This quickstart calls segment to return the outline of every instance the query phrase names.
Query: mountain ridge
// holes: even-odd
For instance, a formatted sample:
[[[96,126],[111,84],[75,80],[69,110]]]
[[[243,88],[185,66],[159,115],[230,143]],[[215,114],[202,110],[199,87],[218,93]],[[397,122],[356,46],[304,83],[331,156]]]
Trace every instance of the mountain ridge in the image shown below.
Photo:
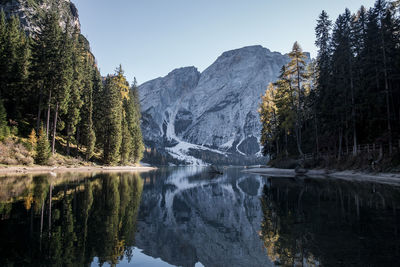
[[[222,153],[224,159],[234,155],[244,158],[261,157],[261,148],[259,144],[261,127],[257,111],[261,96],[265,91],[269,83],[276,81],[282,66],[289,62],[289,57],[278,52],[272,52],[258,44],[224,52],[208,67],[201,73],[193,66],[174,69],[168,75],[151,80],[139,86],[139,91],[143,114],[142,129],[145,142],[148,146],[163,150],[174,157],[190,164],[197,164],[214,163],[209,158]]]

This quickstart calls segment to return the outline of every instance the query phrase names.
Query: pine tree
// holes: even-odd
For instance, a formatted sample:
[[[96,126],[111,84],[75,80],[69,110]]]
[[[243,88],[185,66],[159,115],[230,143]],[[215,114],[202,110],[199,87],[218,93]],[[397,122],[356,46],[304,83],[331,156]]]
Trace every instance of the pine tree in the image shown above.
[[[330,89],[331,71],[331,29],[332,23],[328,15],[325,11],[322,11],[317,21],[317,25],[315,29],[316,38],[315,45],[319,48],[317,58],[317,72],[316,87],[313,104],[314,106],[314,127],[316,131],[317,154],[319,149],[319,138],[318,129],[325,125],[329,120],[328,115],[330,111],[329,103],[330,103],[332,97],[332,93]],[[324,129],[320,129],[321,133]]]
[[[1,9],[0,12],[0,56],[4,61],[4,53],[6,37],[6,27],[7,27],[5,14],[3,9]]]
[[[278,110],[276,104],[276,97],[277,89],[274,84],[270,83],[265,93],[261,98],[261,103],[258,111],[260,116],[260,120],[262,124],[261,139],[261,143],[263,146],[263,155],[268,155],[266,154],[272,155],[274,151],[276,155],[279,155],[280,151],[279,146],[279,134],[278,113],[277,115]],[[275,143],[275,150],[273,148]]]
[[[315,45],[319,48],[318,53],[317,59],[318,65],[318,85],[321,90],[322,95],[328,90],[330,70],[329,71],[330,61],[330,56],[331,50],[330,45],[331,37],[330,32],[332,23],[327,14],[326,11],[322,11],[317,21],[317,25],[315,29],[316,37]]]
[[[47,163],[51,156],[50,145],[44,129],[42,125],[39,131],[39,135],[36,148],[35,161],[36,164],[43,165],[47,164]]]
[[[9,135],[9,130],[7,124],[7,114],[5,109],[3,103],[2,99],[0,99],[0,141],[2,140]]]
[[[112,76],[108,76],[106,79],[104,91],[104,99],[103,106],[108,107],[102,111],[104,111],[103,116],[103,157],[104,163],[110,165],[117,164],[120,160],[120,151],[122,139],[122,124],[121,126],[122,118],[122,95],[116,79]]]
[[[81,110],[83,103],[82,99],[81,99],[84,75],[84,64],[83,60],[84,54],[83,48],[79,42],[78,44],[78,31],[73,34],[74,37],[71,49],[72,69],[72,81],[70,89],[70,96],[68,100],[67,111],[65,115],[66,130],[67,136],[67,154],[70,155],[70,146],[71,138],[76,132],[77,126],[80,120],[81,116]]]
[[[104,148],[104,135],[105,137],[103,123],[104,117],[102,116],[106,113],[106,108],[104,104],[105,102],[105,87],[102,80],[99,70],[95,67],[92,72],[91,76],[93,85],[93,128],[96,138],[96,147],[100,148]]]
[[[374,7],[374,12],[376,15],[379,27],[378,38],[378,44],[380,47],[380,55],[382,64],[381,66],[383,74],[383,86],[385,98],[386,113],[387,131],[389,146],[389,153],[392,154],[393,150],[393,141],[392,120],[390,83],[390,74],[391,64],[390,59],[393,54],[396,44],[392,41],[396,39],[395,34],[397,31],[392,23],[393,22],[392,15],[389,9],[385,0],[377,0]]]
[[[2,49],[1,64],[2,75],[1,73],[2,84],[0,90],[4,103],[5,107],[10,118],[14,120],[20,120],[22,116],[24,105],[22,105],[24,100],[26,100],[26,86],[28,74],[30,51],[29,40],[21,28],[19,18],[13,15],[6,24],[5,31],[1,30],[3,37],[1,42]],[[4,21],[0,23],[3,25]]]
[[[130,142],[131,144],[131,150],[130,157],[133,162],[137,163],[143,158],[144,147],[140,125],[140,108],[138,92],[135,80],[129,93],[129,100],[127,100],[125,106],[126,114],[126,118],[131,138]]]
[[[306,58],[299,44],[296,41],[293,46],[292,51],[288,54],[291,60],[287,66],[287,70],[288,80],[290,80],[293,91],[292,93],[294,97],[293,99],[294,101],[293,103],[296,107],[296,111],[297,117],[295,125],[295,128],[297,147],[300,156],[303,156],[302,145],[302,123],[303,125],[302,116],[302,109],[304,105],[304,97],[305,99],[303,84],[307,77],[305,71],[306,68],[305,59]]]
[[[276,86],[276,91],[274,95],[274,100],[277,110],[278,125],[279,125],[282,136],[282,140],[284,144],[284,153],[286,157],[289,156],[290,146],[290,142],[292,138],[292,133],[295,132],[296,118],[296,113],[295,96],[292,85],[287,73],[287,66],[283,66],[280,73],[279,80],[274,83],[275,88]]]
[[[82,143],[86,146],[86,153],[85,151],[86,160],[90,160],[93,155],[96,141],[96,137],[94,129],[94,109],[93,105],[94,91],[94,85],[92,76],[95,71],[89,59],[89,55],[85,55],[84,68],[83,93],[82,96],[83,103],[81,115],[81,120],[80,125],[82,138],[81,139]]]
[[[58,71],[60,68],[59,64],[61,53],[60,54],[62,39],[62,30],[58,23],[58,16],[53,13],[46,14],[46,16],[41,27],[41,31],[35,39],[33,46],[33,54],[32,67],[33,71],[32,79],[37,81],[40,98],[38,104],[39,108],[37,120],[38,124],[39,124],[41,116],[41,109],[43,105],[40,100],[45,97],[47,110],[46,119],[46,133],[49,137],[50,129],[50,118],[54,95],[55,94],[54,89],[58,81]]]
[[[122,122],[122,136],[120,153],[121,155],[121,164],[124,165],[128,164],[130,160],[130,157],[132,149],[132,141],[131,143],[132,138],[131,133],[128,126],[127,119],[124,115],[123,117]]]
[[[56,68],[55,87],[53,88],[54,102],[54,116],[52,142],[52,152],[54,156],[55,150],[55,144],[59,114],[65,114],[68,109],[68,103],[70,103],[70,95],[71,85],[73,78],[73,66],[72,62],[73,50],[73,43],[70,36],[71,33],[68,27],[68,22],[65,31],[62,35],[60,46],[59,54],[56,60]],[[78,100],[79,96],[79,89],[73,93],[76,95],[74,100]]]

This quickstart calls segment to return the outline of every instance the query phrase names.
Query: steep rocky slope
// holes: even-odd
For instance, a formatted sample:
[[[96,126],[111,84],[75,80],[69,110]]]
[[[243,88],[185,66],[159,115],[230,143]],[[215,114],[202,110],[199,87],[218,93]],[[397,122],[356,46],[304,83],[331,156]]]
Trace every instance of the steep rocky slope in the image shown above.
[[[60,17],[60,23],[63,27],[68,21],[72,26],[80,28],[80,23],[77,9],[73,3],[69,0],[0,0],[0,11],[2,8],[7,17],[14,15],[20,18],[21,23],[23,27],[28,34],[34,34],[40,30],[40,21],[47,12],[51,11],[55,11],[59,13]]]
[[[143,133],[146,143],[151,146],[164,149],[174,157],[191,164],[204,164],[205,161],[212,162],[210,154],[221,155],[228,158],[233,155],[248,158],[260,156],[261,149],[259,143],[261,126],[257,111],[261,96],[270,82],[276,81],[282,66],[289,61],[289,56],[274,52],[260,46],[251,46],[223,53],[213,64],[201,73],[194,67],[183,68],[174,70],[165,77],[156,79],[143,84],[139,87],[143,116]]]

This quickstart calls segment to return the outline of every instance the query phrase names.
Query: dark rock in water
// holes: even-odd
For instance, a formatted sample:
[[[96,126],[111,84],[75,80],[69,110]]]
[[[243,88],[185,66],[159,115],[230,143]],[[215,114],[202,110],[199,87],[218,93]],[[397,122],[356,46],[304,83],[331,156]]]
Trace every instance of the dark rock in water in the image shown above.
[[[217,166],[213,165],[209,167],[209,173],[213,174],[217,174],[222,175],[223,173],[223,169]]]
[[[296,176],[297,175],[303,175],[307,173],[308,171],[308,170],[299,166],[298,165],[295,169]]]

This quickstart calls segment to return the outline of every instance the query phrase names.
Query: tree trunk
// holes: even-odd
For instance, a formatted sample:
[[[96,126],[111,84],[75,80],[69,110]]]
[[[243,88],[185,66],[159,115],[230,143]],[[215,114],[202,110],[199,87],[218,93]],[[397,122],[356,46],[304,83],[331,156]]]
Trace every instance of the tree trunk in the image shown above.
[[[278,137],[276,140],[276,151],[278,157],[279,154],[279,148]]]
[[[350,60],[350,81],[351,93],[352,111],[352,119],[353,137],[353,156],[355,156],[358,154],[357,147],[357,139],[356,124],[356,120],[355,101],[354,85],[353,76],[353,72],[352,68],[351,59]]]
[[[37,119],[36,132],[39,133],[40,128],[41,114],[42,98],[43,98],[42,94],[43,88],[43,84],[40,88],[39,95],[38,108]]]
[[[297,78],[298,95],[297,112],[296,134],[297,144],[298,151],[301,157],[305,156],[304,155],[302,150],[301,147],[302,140],[301,139],[301,118],[300,114],[301,98],[301,89],[300,70],[299,62],[298,58],[296,58]]]
[[[318,122],[316,112],[314,112],[314,118],[315,130],[316,146],[316,153],[318,159],[319,157],[319,142],[318,127]]]
[[[299,126],[297,124],[296,129],[296,138],[297,148],[300,155],[302,158],[304,155],[304,154],[301,148],[301,131]]]
[[[79,151],[80,145],[79,145],[81,141],[80,138],[80,127],[78,127],[76,131],[76,141],[77,145],[76,146],[77,148],[76,153],[76,157],[80,156],[79,155]]]
[[[343,130],[341,127],[339,130],[339,140],[338,155],[338,160],[341,160],[342,150],[342,144],[343,134]]]
[[[54,117],[53,135],[52,142],[52,153],[54,156],[55,152],[55,145],[56,131],[57,127],[58,111],[59,104],[57,101],[56,105]]]
[[[50,117],[51,101],[51,96],[52,92],[50,89],[48,103],[47,118],[46,129],[47,139],[49,138],[50,126]]]
[[[70,154],[70,136],[71,138],[70,129],[70,125],[68,122],[67,127],[67,152],[66,152],[69,157]]]
[[[287,158],[288,156],[288,144],[287,133],[285,130],[285,154]]]
[[[384,68],[383,69],[384,73],[385,89],[386,101],[387,123],[387,127],[389,138],[389,153],[391,156],[392,152],[392,134],[390,118],[390,103],[389,88],[388,77],[387,62],[385,44],[385,40],[383,35],[383,31],[381,28],[380,34],[381,32],[382,52]],[[382,24],[382,20],[381,18],[381,22]]]

